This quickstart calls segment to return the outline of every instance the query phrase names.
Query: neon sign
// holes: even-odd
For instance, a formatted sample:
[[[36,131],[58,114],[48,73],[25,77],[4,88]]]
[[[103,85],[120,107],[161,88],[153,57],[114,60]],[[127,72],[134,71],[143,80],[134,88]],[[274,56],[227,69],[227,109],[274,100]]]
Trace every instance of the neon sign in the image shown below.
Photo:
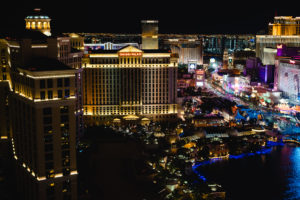
[[[142,52],[119,52],[119,56],[122,57],[126,57],[124,56],[129,57],[133,57],[142,56]]]

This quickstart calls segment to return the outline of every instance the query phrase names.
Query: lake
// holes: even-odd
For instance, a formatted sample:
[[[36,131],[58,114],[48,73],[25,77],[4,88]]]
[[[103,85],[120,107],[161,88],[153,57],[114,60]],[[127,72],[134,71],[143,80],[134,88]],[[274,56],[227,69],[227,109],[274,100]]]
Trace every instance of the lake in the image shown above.
[[[300,200],[300,147],[295,147],[294,145],[287,145],[281,146],[275,146],[269,154],[250,156],[238,159],[233,159],[218,161],[214,163],[198,167],[197,170],[203,175],[204,175],[208,182],[215,182],[222,185],[226,192],[227,199],[232,200]]]

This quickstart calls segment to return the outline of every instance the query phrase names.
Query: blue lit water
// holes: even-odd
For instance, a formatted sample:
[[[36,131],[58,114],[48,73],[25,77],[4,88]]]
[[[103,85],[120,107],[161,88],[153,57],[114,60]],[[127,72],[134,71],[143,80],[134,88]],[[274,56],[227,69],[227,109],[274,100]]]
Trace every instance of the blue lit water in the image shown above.
[[[275,146],[270,153],[258,155],[249,156],[238,159],[223,160],[206,165],[202,165],[197,168],[198,172],[205,177],[208,182],[215,182],[221,184],[226,191],[227,199],[234,200],[300,200],[300,147],[288,145],[282,146]]]

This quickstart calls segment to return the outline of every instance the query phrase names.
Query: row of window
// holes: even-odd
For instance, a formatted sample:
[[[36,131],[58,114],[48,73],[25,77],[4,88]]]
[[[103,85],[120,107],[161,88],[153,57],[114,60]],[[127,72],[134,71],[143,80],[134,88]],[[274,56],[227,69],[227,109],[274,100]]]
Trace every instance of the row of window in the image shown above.
[[[91,58],[90,61],[91,64],[111,64],[128,63],[146,64],[158,64],[169,63],[171,59],[167,58],[131,58],[95,58]]]
[[[46,79],[48,80],[43,79],[41,80],[40,81],[40,89],[51,88],[53,88],[53,79]],[[65,79],[59,78],[58,78],[56,82],[58,88],[59,87],[69,87],[70,85],[70,79],[68,78],[63,78]],[[47,82],[47,86],[46,84]]]
[[[68,179],[64,181],[62,187],[62,191],[59,191],[59,194],[63,193],[62,194],[62,198],[63,196],[62,200],[71,200],[71,181],[72,180]],[[50,182],[52,183],[49,183],[46,191],[47,200],[53,200],[58,199],[55,196],[55,188],[59,188],[57,187],[55,187],[55,183],[54,182]]]
[[[91,88],[92,90],[96,89],[97,90],[98,88],[104,91],[110,89],[119,89],[120,87],[120,85],[102,84],[98,84],[96,85],[92,85]],[[158,88],[156,87],[163,88],[167,88],[169,84],[165,83],[159,83],[157,84],[153,83],[149,84],[145,83],[146,84],[140,85],[136,84],[135,87],[149,88],[153,87],[151,88]],[[121,88],[125,88],[125,86],[129,86],[128,85],[127,83],[126,85]],[[88,87],[85,87],[85,91],[86,91]]]
[[[142,110],[141,107],[92,107],[93,110],[106,111],[104,112],[120,110],[122,111],[131,110]],[[169,109],[169,106],[144,106],[143,110],[167,110]],[[87,113],[87,107],[86,107],[84,109]]]
[[[101,69],[95,68],[97,69],[89,69],[84,71],[85,75],[89,74],[103,76],[109,77],[110,76],[118,76],[125,72],[131,72],[129,73],[135,72],[141,74],[142,78],[144,75],[149,76],[150,76],[154,74],[169,74],[169,73],[168,69],[164,68],[165,69],[155,69],[157,68],[151,69],[143,69],[129,68],[125,69],[121,68],[111,69]]]
[[[52,117],[52,108],[50,107],[45,107],[47,108],[43,108],[44,133],[45,133],[44,137],[45,145],[45,160],[46,162],[54,160],[53,159],[53,138]],[[60,115],[61,133],[61,147],[62,151],[67,150],[69,150],[69,117],[68,119],[69,107],[67,106],[61,106],[60,109],[61,117]],[[46,166],[46,169],[53,169],[51,167],[53,163],[49,162],[51,163]],[[65,155],[65,151],[62,155],[63,159],[66,159],[64,153]]]
[[[63,94],[63,90],[57,90],[57,98],[66,98],[70,97],[70,91],[69,89],[65,89],[64,92],[64,96]],[[40,91],[40,99],[42,100],[46,99],[46,92],[44,91]],[[53,91],[47,91],[47,99],[53,99]]]

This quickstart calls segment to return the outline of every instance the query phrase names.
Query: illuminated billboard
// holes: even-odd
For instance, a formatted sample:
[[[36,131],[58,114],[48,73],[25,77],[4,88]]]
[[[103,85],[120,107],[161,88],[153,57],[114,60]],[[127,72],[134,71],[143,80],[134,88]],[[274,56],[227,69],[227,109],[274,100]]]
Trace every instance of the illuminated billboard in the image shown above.
[[[300,74],[300,70],[299,68],[300,66],[296,66],[295,64],[285,63],[280,63],[278,71],[278,89],[283,92],[283,96],[287,96],[292,99],[298,99],[300,95],[299,80]]]

